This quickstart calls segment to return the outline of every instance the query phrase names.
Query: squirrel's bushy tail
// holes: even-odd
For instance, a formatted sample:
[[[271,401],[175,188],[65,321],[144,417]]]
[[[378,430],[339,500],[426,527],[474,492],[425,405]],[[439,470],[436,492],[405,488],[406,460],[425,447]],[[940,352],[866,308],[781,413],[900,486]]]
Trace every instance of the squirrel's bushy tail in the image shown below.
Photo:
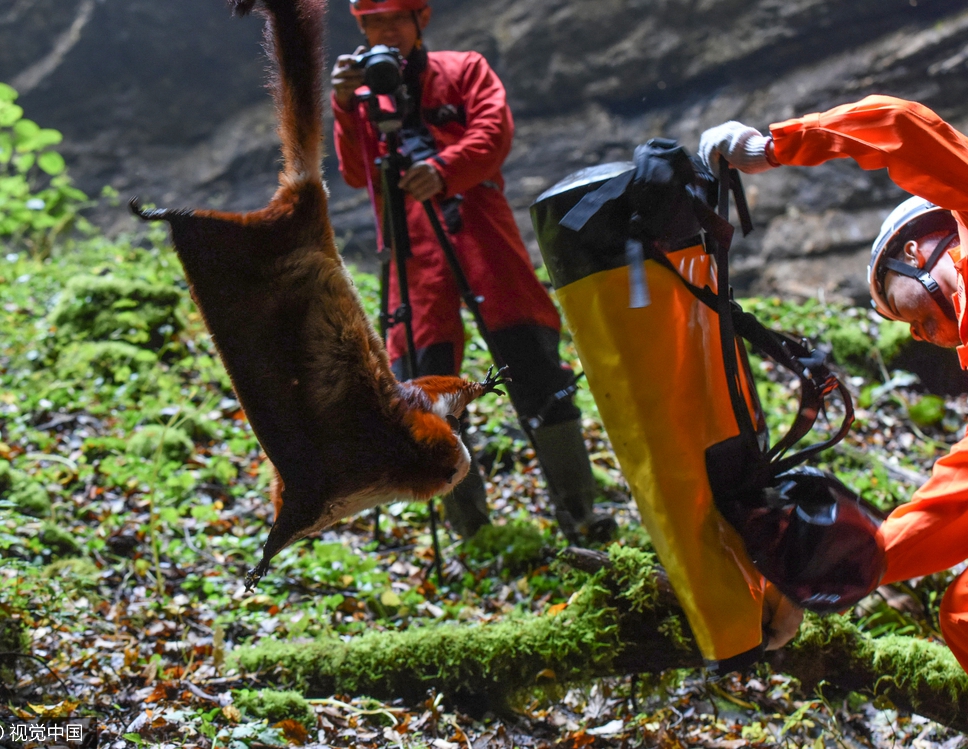
[[[270,86],[276,105],[284,160],[283,183],[293,187],[305,181],[321,181],[322,141],[322,33],[326,0],[229,0],[236,15],[246,15],[259,1],[265,8],[268,19],[266,27],[266,48],[276,67]]]

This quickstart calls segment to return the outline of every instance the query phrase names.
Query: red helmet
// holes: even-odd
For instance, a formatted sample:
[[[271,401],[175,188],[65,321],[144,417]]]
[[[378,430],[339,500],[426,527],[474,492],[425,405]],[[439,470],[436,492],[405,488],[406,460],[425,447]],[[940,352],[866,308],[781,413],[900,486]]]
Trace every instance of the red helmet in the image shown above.
[[[425,8],[428,4],[427,0],[350,0],[351,10],[352,14],[357,17],[365,15],[387,12],[404,11],[419,11]]]

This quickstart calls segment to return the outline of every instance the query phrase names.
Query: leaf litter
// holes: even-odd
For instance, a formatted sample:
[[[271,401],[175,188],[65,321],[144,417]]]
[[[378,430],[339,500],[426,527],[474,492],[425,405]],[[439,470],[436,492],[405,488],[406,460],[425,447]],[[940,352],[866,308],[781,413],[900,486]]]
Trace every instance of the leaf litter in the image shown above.
[[[257,591],[246,593],[241,578],[257,558],[271,521],[266,462],[241,412],[162,232],[151,230],[138,238],[87,237],[47,259],[14,252],[1,261],[0,360],[0,693],[8,719],[89,715],[99,720],[103,746],[240,747],[306,746],[459,748],[574,747],[910,746],[958,749],[964,738],[865,694],[804,693],[795,681],[762,667],[715,681],[697,670],[598,680],[582,685],[538,689],[509,715],[470,716],[451,710],[446,695],[430,694],[417,706],[339,695],[314,699],[259,692],[263,685],[231,669],[226,658],[235,646],[272,638],[296,641],[332,633],[348,638],[370,630],[390,631],[437,621],[492,622],[523,612],[561,608],[575,589],[551,562],[563,546],[535,458],[505,401],[491,398],[471,407],[470,428],[485,470],[494,531],[465,544],[443,524],[444,581],[435,580],[427,504],[398,502],[381,509],[379,541],[374,541],[374,514],[352,518],[283,552]],[[752,299],[747,307],[778,327],[840,342],[834,356],[857,400],[857,427],[823,464],[885,511],[908,498],[946,448],[963,436],[968,397],[925,395],[914,376],[885,366],[898,332],[866,310]],[[881,589],[858,606],[856,616],[869,631],[938,639],[937,608],[951,572]],[[649,544],[588,391],[579,391],[585,435],[601,490],[600,507],[615,514],[622,528],[619,544]],[[796,381],[753,354],[752,364],[772,429],[780,432],[795,412]],[[488,364],[483,344],[469,326],[467,374],[480,377]],[[92,290],[110,289],[114,314],[90,315]],[[371,314],[378,304],[375,278],[355,274]],[[834,425],[843,407],[833,402],[827,412]],[[566,335],[565,357],[580,368]]]

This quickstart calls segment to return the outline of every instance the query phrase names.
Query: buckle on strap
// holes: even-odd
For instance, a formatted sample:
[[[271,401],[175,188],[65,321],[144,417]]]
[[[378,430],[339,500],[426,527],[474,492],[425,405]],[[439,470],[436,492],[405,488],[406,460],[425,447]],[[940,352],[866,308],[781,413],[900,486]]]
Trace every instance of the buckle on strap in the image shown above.
[[[884,261],[887,268],[900,274],[919,281],[928,293],[948,318],[957,322],[957,318],[951,300],[947,298],[937,282],[926,268],[917,268],[894,258],[890,258]]]

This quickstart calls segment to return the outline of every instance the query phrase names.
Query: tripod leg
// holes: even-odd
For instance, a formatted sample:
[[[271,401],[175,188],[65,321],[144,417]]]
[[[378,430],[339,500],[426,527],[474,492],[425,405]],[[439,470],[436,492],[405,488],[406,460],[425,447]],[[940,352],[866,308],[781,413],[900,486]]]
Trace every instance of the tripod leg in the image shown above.
[[[434,556],[434,563],[438,589],[443,586],[442,563],[442,557],[439,543],[438,530],[438,518],[436,508],[436,498],[430,498],[429,503],[430,523]]]

